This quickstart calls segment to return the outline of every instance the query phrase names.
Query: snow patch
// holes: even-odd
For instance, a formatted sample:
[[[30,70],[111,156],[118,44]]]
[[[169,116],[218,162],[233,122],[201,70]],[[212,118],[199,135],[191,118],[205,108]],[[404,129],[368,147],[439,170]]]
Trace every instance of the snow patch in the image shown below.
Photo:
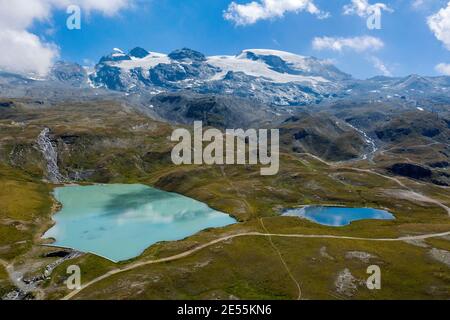
[[[305,76],[280,73],[271,69],[268,65],[261,61],[256,61],[245,58],[246,56],[241,54],[237,56],[212,56],[207,58],[207,62],[211,65],[220,68],[222,71],[213,76],[210,80],[222,80],[228,72],[241,72],[250,76],[266,78],[270,81],[281,83],[297,82],[304,83],[308,83],[314,85],[321,82],[324,83],[330,82],[322,77]]]
[[[173,62],[167,55],[160,53],[153,52],[149,54],[149,55],[142,59],[134,58],[132,60],[122,61],[118,62],[120,63],[115,64],[116,66],[126,70],[131,70],[136,68],[149,69],[153,68],[160,64],[169,64]]]

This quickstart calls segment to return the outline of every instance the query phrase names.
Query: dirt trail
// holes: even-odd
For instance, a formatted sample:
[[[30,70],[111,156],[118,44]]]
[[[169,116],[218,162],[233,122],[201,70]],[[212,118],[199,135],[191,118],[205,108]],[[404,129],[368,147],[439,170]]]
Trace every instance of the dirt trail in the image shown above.
[[[0,260],[0,266],[1,264],[4,268],[5,266],[5,270],[9,265],[9,263],[1,259]]]
[[[432,143],[421,145],[417,145],[407,146],[405,147],[409,149],[418,148],[425,148],[430,147],[434,145],[438,145],[443,143],[438,142],[434,142]],[[389,153],[394,150],[401,149],[403,149],[403,147],[397,147],[399,146],[395,147],[394,147],[386,149],[379,150],[379,153],[384,156],[386,154],[384,153]]]
[[[408,236],[396,238],[368,238],[343,236],[327,235],[315,235],[293,234],[267,234],[256,232],[251,232],[231,235],[217,239],[182,253],[169,257],[156,260],[141,262],[132,264],[124,268],[119,268],[108,272],[83,285],[81,289],[73,291],[61,300],[69,300],[74,297],[83,290],[98,282],[117,274],[129,271],[144,266],[179,260],[216,244],[224,242],[241,237],[275,237],[305,239],[329,239],[352,240],[379,242],[399,242],[417,240],[422,240],[441,237],[450,236],[450,231],[442,233],[413,236]]]
[[[373,170],[367,169],[352,168],[344,167],[343,169],[353,170],[356,171],[370,173],[390,180],[396,182],[400,186],[407,190],[399,190],[399,192],[395,194],[392,194],[392,196],[400,197],[408,200],[434,204],[442,208],[447,211],[447,212],[450,217],[450,208],[441,202],[435,199],[415,191],[411,188],[405,185],[400,179],[393,177],[388,176],[377,172]]]
[[[280,251],[275,245],[273,241],[271,236],[268,237],[268,238],[271,245],[274,250],[278,255],[281,261],[289,276],[292,280],[296,286],[298,290],[298,296],[297,300],[301,300],[302,294],[301,286],[290,270]],[[259,220],[264,231],[268,234],[270,234],[265,226],[262,218],[259,219]]]
[[[446,210],[450,217],[450,208],[438,201],[425,195],[415,192],[411,190],[387,190],[386,193],[387,194],[393,197],[413,201],[417,201],[425,203],[430,203],[439,206],[445,210]]]
[[[403,196],[404,198],[409,200],[422,202],[434,204],[442,208],[447,211],[447,212],[450,217],[450,208],[442,202],[418,192],[409,187],[398,178],[386,175],[378,172],[372,169],[367,169],[357,168],[353,167],[341,166],[327,162],[316,156],[308,153],[304,153],[301,155],[306,155],[311,157],[331,167],[359,172],[367,173],[379,176],[386,179],[390,180],[394,182],[406,190],[399,192],[397,195]]]

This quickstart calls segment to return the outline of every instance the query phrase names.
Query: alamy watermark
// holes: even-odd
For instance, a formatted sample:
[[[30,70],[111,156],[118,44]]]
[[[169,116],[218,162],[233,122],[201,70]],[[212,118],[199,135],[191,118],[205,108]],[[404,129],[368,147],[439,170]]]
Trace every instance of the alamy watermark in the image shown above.
[[[382,27],[382,11],[380,7],[376,6],[374,6],[374,7],[370,9],[370,13],[368,18],[367,21],[367,28],[370,30],[380,30]]]
[[[66,285],[69,290],[80,290],[81,288],[81,270],[79,266],[77,265],[72,265],[68,267],[66,272],[70,275],[66,281],[65,282]]]
[[[371,290],[381,290],[381,268],[376,265],[372,265],[367,268],[367,273],[372,275],[367,279],[366,284],[368,289]]]
[[[81,28],[81,10],[80,6],[76,5],[69,5],[67,8],[66,13],[69,15],[66,21],[66,25],[69,30],[80,30]]]
[[[189,165],[194,164],[199,165],[203,164],[210,165],[258,165],[267,166],[260,169],[261,175],[267,176],[277,174],[279,170],[279,129],[270,129],[270,144],[269,141],[269,129],[250,129],[246,130],[242,129],[227,129],[224,133],[217,129],[208,129],[203,132],[203,123],[197,120],[194,124],[193,138],[190,131],[186,129],[177,129],[172,133],[171,142],[180,142],[173,148],[171,156],[173,163],[177,165]],[[209,144],[204,147],[204,142]]]

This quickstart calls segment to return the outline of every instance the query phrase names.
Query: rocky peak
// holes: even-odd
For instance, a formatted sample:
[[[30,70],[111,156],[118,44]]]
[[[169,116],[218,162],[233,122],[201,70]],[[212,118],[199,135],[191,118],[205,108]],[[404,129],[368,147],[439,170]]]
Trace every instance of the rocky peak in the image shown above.
[[[180,61],[189,61],[187,60],[198,62],[202,62],[206,61],[206,56],[201,53],[197,51],[186,48],[174,51],[168,55],[169,58],[173,60]]]
[[[55,63],[51,70],[50,75],[50,79],[53,80],[62,82],[67,83],[73,85],[81,85],[87,82],[87,73],[85,69],[80,65],[75,63],[61,62],[61,61]]]
[[[136,47],[129,52],[129,56],[137,58],[142,58],[140,59],[147,57],[150,53],[146,50],[140,47]]]
[[[125,54],[122,50],[115,48],[114,47],[113,52],[106,56],[104,56],[101,58],[99,63],[112,62],[116,62],[123,61],[132,60],[130,56],[131,55]]]

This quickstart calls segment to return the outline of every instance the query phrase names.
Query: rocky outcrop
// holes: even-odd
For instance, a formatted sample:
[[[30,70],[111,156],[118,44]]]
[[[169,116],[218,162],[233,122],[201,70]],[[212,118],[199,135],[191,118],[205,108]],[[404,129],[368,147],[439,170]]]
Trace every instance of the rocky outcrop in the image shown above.
[[[411,178],[419,180],[428,179],[432,177],[433,173],[430,169],[415,164],[405,163],[397,163],[390,167],[388,170],[394,174]]]
[[[129,56],[137,58],[143,58],[147,57],[150,53],[146,50],[140,47],[136,47],[129,52]]]
[[[292,117],[285,121],[280,129],[281,145],[283,148],[287,148],[294,152],[301,153],[310,153],[329,161],[345,161],[360,158],[368,151],[368,144],[362,134],[351,127],[328,114],[324,113],[314,115],[304,114]]]
[[[30,277],[24,277],[21,272],[13,272],[16,278],[15,284],[16,288],[11,291],[0,298],[0,300],[32,300],[36,299],[34,294],[38,288],[44,281],[49,279],[55,268],[59,266],[64,262],[68,260],[75,259],[83,255],[84,254],[77,251],[56,251],[56,252],[45,255],[45,257],[59,257],[60,255],[64,255],[58,259],[44,268],[44,273]]]
[[[448,267],[450,268],[450,252],[449,252],[445,250],[441,250],[434,248],[429,252],[429,253],[432,258],[444,264]]]
[[[161,94],[156,96],[151,99],[152,111],[165,120],[172,123],[191,124],[195,121],[203,121],[203,126],[213,126],[219,128],[246,128],[257,127],[259,123],[263,123],[269,120],[273,115],[270,111],[267,106],[246,100],[233,97],[196,94],[186,92],[182,93]]]
[[[439,162],[434,162],[429,164],[430,167],[433,168],[448,168],[450,165],[450,163],[447,161],[437,161]]]
[[[450,132],[445,121],[431,112],[420,112],[410,111],[396,115],[377,127],[375,131],[377,138],[386,143],[406,143],[405,146],[424,145],[435,142],[448,143],[450,136]]]
[[[432,183],[437,185],[444,186],[450,186],[450,175],[444,170],[439,170],[442,168],[435,168],[431,169],[417,164],[405,163],[397,163],[386,169],[391,173],[400,176]]]
[[[63,62],[57,62],[53,67],[50,73],[50,79],[56,81],[78,87],[86,85],[88,77],[86,70],[81,66],[77,64],[73,63]]]
[[[369,263],[371,259],[373,259],[377,257],[369,253],[360,251],[351,251],[346,253],[345,257],[350,260],[354,259],[359,260],[365,263]]]
[[[353,276],[349,269],[346,268],[339,273],[335,281],[335,285],[337,293],[347,297],[351,297],[355,295],[357,291],[358,287],[358,285],[360,281]]]
[[[50,182],[55,183],[62,183],[65,179],[61,174],[59,170],[58,163],[58,154],[56,148],[53,144],[49,136],[50,130],[49,128],[45,128],[38,137],[37,142],[40,150],[43,155],[46,162],[47,172],[47,178]]]

